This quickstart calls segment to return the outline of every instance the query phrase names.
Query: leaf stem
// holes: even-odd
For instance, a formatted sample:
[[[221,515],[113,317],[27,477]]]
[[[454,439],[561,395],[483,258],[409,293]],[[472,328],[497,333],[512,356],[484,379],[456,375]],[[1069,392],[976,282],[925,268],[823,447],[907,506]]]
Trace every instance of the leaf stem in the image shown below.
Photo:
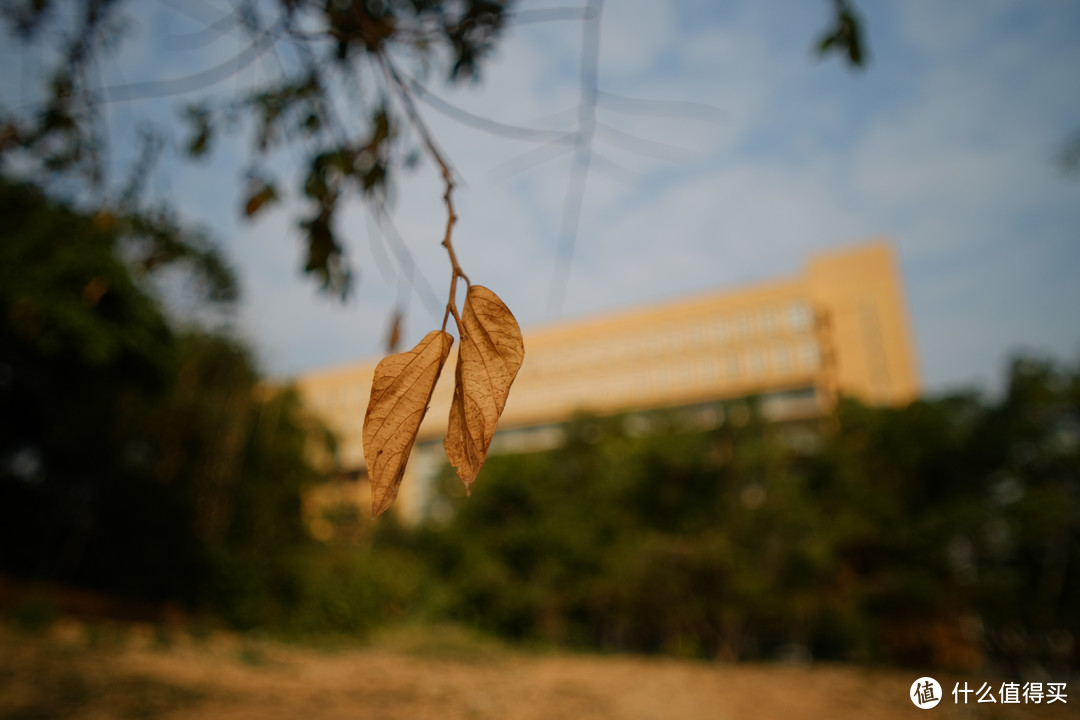
[[[458,278],[463,279],[467,286],[471,284],[468,277],[460,267],[451,240],[453,227],[458,219],[453,205],[452,194],[455,187],[452,169],[440,151],[429,129],[417,110],[410,90],[385,53],[380,51],[375,55],[389,83],[395,87],[411,123],[420,136],[428,152],[439,167],[445,184],[443,199],[447,209],[447,223],[442,245],[447,250],[451,265],[452,274],[448,300],[442,326],[444,332],[450,315],[454,317],[460,338],[463,330],[462,322],[456,306],[456,291]]]

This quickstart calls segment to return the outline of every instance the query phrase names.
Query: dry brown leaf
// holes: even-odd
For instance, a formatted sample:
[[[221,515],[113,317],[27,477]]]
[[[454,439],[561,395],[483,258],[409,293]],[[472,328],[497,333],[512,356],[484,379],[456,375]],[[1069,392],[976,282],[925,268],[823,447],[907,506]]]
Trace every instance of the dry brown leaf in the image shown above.
[[[452,335],[442,331],[431,331],[412,350],[383,358],[375,369],[371,395],[363,426],[363,445],[371,488],[372,516],[376,517],[388,508],[397,496],[407,461],[438,378],[453,343]]]
[[[512,384],[523,361],[524,347],[521,331],[512,313],[495,293],[482,286],[472,285],[468,289],[461,318],[459,355],[457,363],[454,394],[450,412],[448,430],[444,445],[448,459],[455,466],[468,494],[484,462],[494,434],[497,422],[502,413]]]

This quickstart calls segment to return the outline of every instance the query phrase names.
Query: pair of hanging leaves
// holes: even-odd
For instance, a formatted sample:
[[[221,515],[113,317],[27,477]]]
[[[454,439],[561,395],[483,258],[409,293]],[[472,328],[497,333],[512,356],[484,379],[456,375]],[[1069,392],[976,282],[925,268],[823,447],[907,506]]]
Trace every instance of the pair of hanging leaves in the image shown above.
[[[512,313],[495,293],[483,286],[471,285],[468,289],[458,328],[460,341],[455,377],[455,385],[444,449],[469,493],[487,455],[498,420],[502,413],[512,384],[523,361],[524,345],[520,329]],[[363,441],[371,487],[372,515],[376,517],[388,508],[397,496],[409,456],[438,379],[453,344],[453,337],[443,330],[429,332],[412,350],[384,358],[376,367],[370,399],[364,422]]]

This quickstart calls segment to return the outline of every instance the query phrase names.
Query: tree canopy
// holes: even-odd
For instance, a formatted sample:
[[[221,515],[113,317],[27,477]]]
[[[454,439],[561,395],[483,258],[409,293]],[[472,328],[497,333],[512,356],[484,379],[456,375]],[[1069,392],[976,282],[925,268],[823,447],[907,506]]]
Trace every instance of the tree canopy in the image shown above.
[[[447,182],[447,210],[452,219],[453,148],[443,153],[417,106],[421,101],[485,130],[537,142],[564,142],[586,152],[590,130],[583,126],[568,134],[506,125],[452,106],[428,89],[433,75],[458,83],[477,80],[507,27],[515,23],[550,21],[600,22],[603,0],[587,0],[577,7],[528,10],[509,0],[347,0],[341,3],[304,0],[235,0],[224,9],[180,4],[174,11],[192,16],[202,27],[188,39],[193,48],[225,36],[239,38],[243,49],[220,62],[208,55],[203,67],[187,75],[138,79],[115,85],[104,85],[99,59],[118,52],[133,33],[132,4],[117,0],[21,0],[4,5],[3,18],[18,43],[40,48],[42,90],[37,101],[25,106],[0,106],[0,154],[8,171],[52,173],[79,182],[98,204],[121,205],[134,199],[139,182],[161,147],[156,130],[141,136],[142,150],[127,172],[126,193],[107,172],[114,154],[107,129],[110,106],[163,97],[182,98],[186,104],[181,120],[188,128],[185,152],[195,159],[212,152],[226,136],[249,135],[248,156],[241,173],[244,214],[255,217],[294,187],[307,205],[297,222],[307,251],[303,267],[328,291],[346,293],[352,273],[344,258],[344,239],[336,219],[348,198],[361,198],[380,211],[397,176],[426,154]],[[854,67],[864,64],[867,53],[857,13],[846,0],[832,0],[832,22],[815,45],[821,54],[836,52]],[[257,81],[228,94],[212,91],[259,58],[273,59]],[[272,156],[287,150],[301,155],[300,176],[284,184],[274,174]],[[596,87],[583,91],[583,103],[596,102]]]

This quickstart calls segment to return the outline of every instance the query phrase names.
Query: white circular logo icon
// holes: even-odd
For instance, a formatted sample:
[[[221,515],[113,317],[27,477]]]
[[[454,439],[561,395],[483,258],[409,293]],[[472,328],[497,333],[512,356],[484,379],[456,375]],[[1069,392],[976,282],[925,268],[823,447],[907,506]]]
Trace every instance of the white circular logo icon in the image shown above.
[[[929,709],[938,705],[942,698],[942,690],[940,685],[934,678],[928,677],[921,677],[915,681],[911,686],[909,696],[915,706],[921,709]]]

